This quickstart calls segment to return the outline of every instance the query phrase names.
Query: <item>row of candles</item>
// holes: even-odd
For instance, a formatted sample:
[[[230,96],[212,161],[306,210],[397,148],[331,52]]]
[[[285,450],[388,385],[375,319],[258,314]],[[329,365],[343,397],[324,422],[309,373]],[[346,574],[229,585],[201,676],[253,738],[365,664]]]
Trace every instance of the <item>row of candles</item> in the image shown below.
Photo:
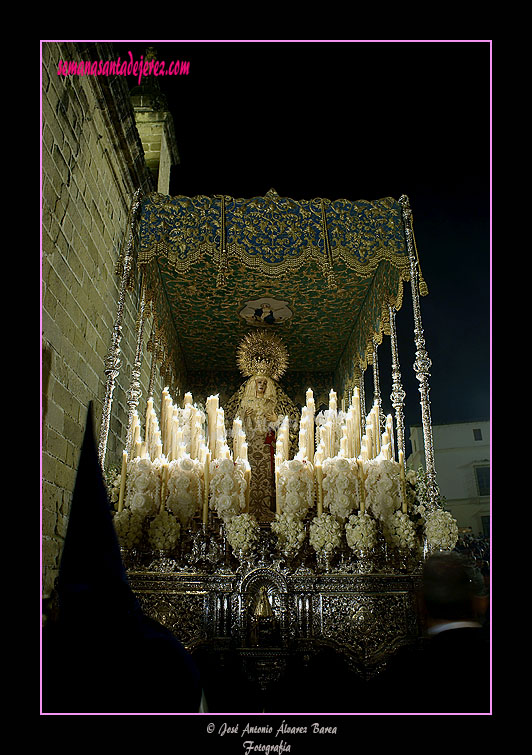
[[[223,408],[219,406],[219,395],[209,396],[206,405],[207,439],[204,432],[204,414],[194,406],[191,392],[184,395],[184,409],[188,409],[188,433],[179,425],[178,407],[174,405],[166,387],[162,394],[160,426],[153,405],[153,397],[148,398],[145,428],[145,442],[140,437],[140,422],[137,412],[133,413],[131,436],[131,458],[164,458],[162,469],[161,511],[164,507],[164,498],[169,462],[187,456],[200,461],[204,471],[203,523],[207,524],[210,474],[210,462],[215,459],[228,459],[239,460],[246,480],[246,512],[249,508],[249,496],[251,469],[248,459],[246,438],[241,419],[237,417],[233,423],[233,450],[231,454],[227,441]],[[317,485],[317,513],[323,512],[323,460],[336,456],[358,460],[361,496],[360,509],[364,513],[364,462],[379,456],[384,459],[394,459],[393,421],[391,415],[386,416],[385,432],[380,434],[380,408],[377,401],[365,419],[363,435],[359,389],[355,387],[347,414],[343,412],[345,421],[341,427],[342,432],[338,450],[339,420],[337,409],[337,394],[331,389],[329,396],[329,415],[327,421],[319,427],[319,441],[315,450],[315,402],[310,387],[306,393],[306,404],[302,409],[300,421],[298,459],[304,459],[313,464]],[[278,431],[275,449],[275,485],[278,490],[280,465],[289,458],[289,419],[285,417]],[[403,450],[398,453],[402,510],[406,513],[405,467]],[[122,511],[125,495],[128,453],[124,450],[123,455],[118,510]],[[280,496],[276,495],[276,511],[280,514]]]
[[[248,461],[246,437],[240,418],[235,418],[233,425],[233,454],[231,454],[227,441],[223,409],[219,407],[219,395],[209,397],[207,401],[207,439],[204,432],[204,414],[194,406],[192,394],[188,391],[184,396],[183,409],[186,410],[188,429],[179,424],[178,405],[174,405],[166,387],[162,396],[160,425],[154,409],[152,396],[148,398],[147,404],[145,428],[145,442],[141,439],[138,413],[133,411],[131,435],[131,458],[162,459],[161,472],[161,498],[160,511],[164,510],[169,462],[188,457],[199,461],[203,468],[204,486],[202,520],[205,525],[208,520],[208,509],[211,460],[238,459],[246,482],[246,512],[249,508],[249,492],[251,476],[251,468]],[[127,474],[128,453],[125,449],[123,453],[119,496],[118,511],[123,511]]]

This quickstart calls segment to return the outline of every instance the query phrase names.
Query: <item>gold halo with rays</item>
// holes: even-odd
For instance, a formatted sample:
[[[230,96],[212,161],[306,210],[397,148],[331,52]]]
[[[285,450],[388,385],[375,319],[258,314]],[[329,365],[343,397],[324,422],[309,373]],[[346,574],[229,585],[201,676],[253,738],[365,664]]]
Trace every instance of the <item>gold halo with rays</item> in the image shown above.
[[[257,375],[265,376],[277,381],[286,372],[288,365],[288,351],[279,337],[269,331],[257,330],[246,335],[240,343],[237,349],[237,363],[240,371],[246,377]]]

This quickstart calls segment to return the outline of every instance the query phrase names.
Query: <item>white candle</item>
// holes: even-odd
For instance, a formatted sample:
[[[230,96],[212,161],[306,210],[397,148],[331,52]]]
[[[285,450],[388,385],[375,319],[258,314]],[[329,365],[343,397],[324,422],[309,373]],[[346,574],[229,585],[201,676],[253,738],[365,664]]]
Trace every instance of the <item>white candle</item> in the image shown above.
[[[368,456],[368,460],[375,457],[375,448],[373,434],[373,429],[372,425],[368,425],[366,429],[366,448]]]
[[[137,416],[133,434],[133,442],[136,446],[136,443],[140,441],[140,427],[139,423],[138,416]]]
[[[318,460],[318,463],[315,462],[314,469],[315,469],[317,486],[317,515],[320,516],[323,512],[323,487],[322,489],[323,473],[321,464]]]
[[[276,513],[281,515],[280,487],[279,484],[279,467],[283,461],[282,455],[276,453],[274,457],[275,469],[275,480],[276,502]]]
[[[391,459],[395,459],[394,437],[393,426],[393,420],[391,414],[388,414],[386,421],[386,431],[390,438],[390,443]]]
[[[151,424],[153,420],[153,398],[149,397],[147,401],[146,416],[145,440],[149,447],[150,442],[151,438]]]
[[[180,450],[183,445],[184,447],[183,436],[183,431],[176,422],[177,426],[175,435],[176,439],[176,446],[177,458],[181,458],[180,454]]]
[[[329,396],[329,410],[333,411],[337,411],[337,395],[335,391],[331,389]]]
[[[173,411],[173,415],[171,421],[170,448],[170,454],[169,458],[171,461],[177,459],[177,434],[179,429],[179,425],[177,413],[177,407]]]
[[[309,401],[313,400],[313,393],[312,389],[308,388],[306,392],[306,400],[308,406]]]
[[[245,493],[245,499],[246,505],[244,513],[249,513],[250,488],[251,476],[251,468],[247,460],[247,449],[246,451],[246,464],[244,472],[244,476],[246,484]],[[247,448],[247,444],[245,444],[246,448]]]
[[[203,515],[202,520],[204,525],[207,525],[208,519],[209,488],[210,476],[210,468],[211,454],[209,450],[206,450],[205,456],[204,469],[204,492],[203,511]]]
[[[354,387],[352,399],[353,416],[354,426],[353,430],[354,434],[354,456],[358,457],[360,453],[361,431],[361,418],[360,395],[358,387]]]
[[[166,495],[166,491],[168,471],[168,464],[164,463],[161,469],[161,487],[160,510],[159,508],[160,513],[163,513],[165,507]]]
[[[201,445],[199,451],[199,455],[198,459],[202,465],[204,465],[206,456],[206,447],[203,445]]]
[[[399,464],[400,482],[400,486],[402,502],[402,512],[406,514],[407,512],[406,486],[405,472],[404,459],[404,453],[401,449],[399,452]]]
[[[168,396],[168,388],[165,387],[163,390],[161,400],[160,425],[160,429],[163,446],[166,451],[165,444],[165,436],[167,428],[167,418],[166,403]]]
[[[197,418],[194,424],[194,444],[193,453],[190,454],[194,458],[198,458],[200,445],[201,445],[201,423]]]
[[[233,456],[235,460],[241,456],[242,430],[242,421],[238,417],[233,420]]]
[[[373,409],[374,419],[373,417],[374,432],[375,454],[377,456],[380,452],[381,441],[380,424],[380,416],[378,404],[375,404]]]
[[[188,392],[184,394],[184,405],[185,407],[188,405],[192,405],[193,401],[192,393]]]
[[[344,434],[341,439],[340,444],[340,456],[344,458],[348,458],[347,438]]]
[[[307,455],[307,432],[305,428],[301,428],[299,432],[299,451],[305,458]]]
[[[218,395],[208,397],[206,406],[208,423],[208,442],[211,455],[214,455],[216,444],[216,434],[217,414],[219,403]]]
[[[122,465],[121,472],[121,480],[119,492],[118,511],[121,512],[123,508],[125,493],[127,470],[127,452],[123,451]]]
[[[360,511],[361,514],[365,513],[365,483],[364,462],[361,458],[358,462],[359,482]]]

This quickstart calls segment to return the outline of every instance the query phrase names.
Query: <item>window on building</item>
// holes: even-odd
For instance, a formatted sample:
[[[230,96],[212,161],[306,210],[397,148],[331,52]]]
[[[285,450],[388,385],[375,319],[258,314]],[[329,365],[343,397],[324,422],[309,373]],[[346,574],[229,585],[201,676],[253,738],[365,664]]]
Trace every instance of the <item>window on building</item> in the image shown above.
[[[481,519],[483,532],[484,536],[489,537],[490,535],[490,517],[488,516],[482,516]]]
[[[481,429],[473,429],[474,439],[476,441],[481,441],[482,439],[482,433]]]
[[[478,492],[479,496],[486,496],[490,495],[490,466],[483,466],[481,467],[475,467],[475,474]]]

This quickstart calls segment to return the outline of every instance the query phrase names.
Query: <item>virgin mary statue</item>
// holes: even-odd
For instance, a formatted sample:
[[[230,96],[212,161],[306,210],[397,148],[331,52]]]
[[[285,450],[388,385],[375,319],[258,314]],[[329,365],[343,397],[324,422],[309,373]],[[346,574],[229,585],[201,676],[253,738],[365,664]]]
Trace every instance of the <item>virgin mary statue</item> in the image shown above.
[[[275,518],[275,468],[274,461],[277,430],[287,415],[289,420],[289,432],[291,444],[296,440],[300,411],[276,381],[285,373],[288,363],[288,356],[286,348],[280,339],[269,331],[258,330],[247,335],[238,346],[237,361],[240,370],[247,380],[231,398],[225,408],[228,436],[231,432],[233,419],[239,417],[245,430],[248,447],[248,459],[251,469],[249,513],[253,514],[259,522],[269,522]]]

